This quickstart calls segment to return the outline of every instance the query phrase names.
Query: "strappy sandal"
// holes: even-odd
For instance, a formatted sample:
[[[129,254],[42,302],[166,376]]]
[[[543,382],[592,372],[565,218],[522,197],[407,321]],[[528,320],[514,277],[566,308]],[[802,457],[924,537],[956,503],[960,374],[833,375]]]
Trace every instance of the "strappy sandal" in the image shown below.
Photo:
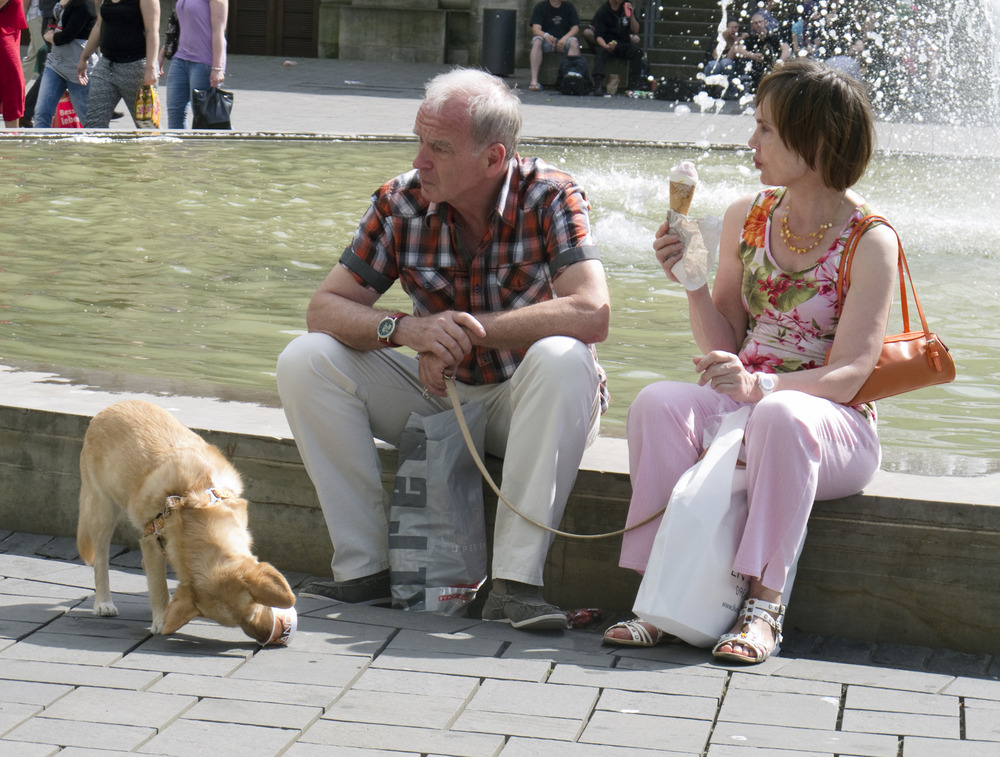
[[[637,618],[631,620],[620,622],[611,626],[606,630],[602,639],[603,643],[618,646],[653,647],[665,642],[672,641],[675,637],[662,631],[651,624],[645,623]],[[621,638],[607,635],[615,629],[623,629],[629,632],[631,638]],[[648,625],[653,628],[653,634],[646,626]]]
[[[724,634],[713,648],[712,653],[714,657],[730,661],[755,664],[765,661],[770,655],[779,653],[782,636],[782,628],[786,607],[782,604],[774,604],[757,598],[747,599],[741,610],[744,631]],[[768,649],[767,643],[752,631],[752,623],[757,619],[766,621],[774,631],[774,643],[772,648]],[[753,657],[731,651],[723,652],[722,647],[728,644],[733,645],[738,644],[749,648],[754,653]]]

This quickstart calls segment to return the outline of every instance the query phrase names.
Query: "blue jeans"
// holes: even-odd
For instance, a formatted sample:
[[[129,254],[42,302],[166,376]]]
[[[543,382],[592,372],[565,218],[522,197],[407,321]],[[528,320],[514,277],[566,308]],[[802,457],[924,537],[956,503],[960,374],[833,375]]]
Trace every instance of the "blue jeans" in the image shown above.
[[[167,103],[168,129],[184,129],[188,105],[192,98],[192,89],[206,90],[210,88],[211,65],[188,61],[175,56],[171,61],[168,73],[167,90]]]
[[[56,107],[64,92],[68,90],[73,107],[81,123],[85,121],[89,87],[81,84],[77,81],[70,81],[64,78],[51,68],[46,67],[43,72],[39,87],[34,116],[34,125],[39,128],[50,128]]]

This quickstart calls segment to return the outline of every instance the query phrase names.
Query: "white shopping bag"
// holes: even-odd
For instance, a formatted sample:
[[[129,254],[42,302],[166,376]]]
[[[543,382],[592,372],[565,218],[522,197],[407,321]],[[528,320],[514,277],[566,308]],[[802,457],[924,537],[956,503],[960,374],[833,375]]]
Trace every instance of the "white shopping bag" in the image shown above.
[[[674,489],[656,535],[646,570],[632,609],[638,617],[695,646],[713,646],[721,635],[730,630],[748,592],[748,579],[732,571],[732,565],[747,519],[746,470],[736,465],[750,408],[744,407],[723,416],[719,431],[703,457],[683,474]]]

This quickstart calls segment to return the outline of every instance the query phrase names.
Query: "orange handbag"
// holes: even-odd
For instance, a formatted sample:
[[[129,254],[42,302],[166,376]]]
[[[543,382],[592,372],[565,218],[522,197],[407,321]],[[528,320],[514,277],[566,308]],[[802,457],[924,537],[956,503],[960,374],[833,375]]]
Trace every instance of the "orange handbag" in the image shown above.
[[[838,274],[837,294],[839,310],[850,281],[850,272],[857,245],[863,233],[874,224],[884,224],[896,234],[898,246],[898,266],[903,332],[885,337],[880,356],[873,371],[855,396],[847,404],[851,406],[870,402],[929,386],[951,382],[956,378],[956,367],[950,352],[938,335],[930,331],[913,283],[898,234],[888,221],[881,216],[869,215],[859,221],[850,235],[843,254]],[[911,331],[910,327],[906,280],[909,280],[909,287],[923,330]]]

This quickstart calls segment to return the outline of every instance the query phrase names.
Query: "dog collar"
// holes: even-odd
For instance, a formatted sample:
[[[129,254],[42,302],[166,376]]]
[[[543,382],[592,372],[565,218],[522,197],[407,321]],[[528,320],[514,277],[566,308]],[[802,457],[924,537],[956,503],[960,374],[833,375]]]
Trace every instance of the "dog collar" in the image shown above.
[[[152,535],[161,536],[165,521],[172,513],[180,503],[183,498],[173,495],[167,497],[164,509],[152,519],[144,525],[143,536],[148,536]]]
[[[174,494],[166,498],[166,503],[164,509],[152,519],[144,525],[143,536],[148,536],[152,535],[161,536],[165,521],[179,505],[183,498]],[[210,497],[212,503],[218,501],[235,497],[234,493],[227,489],[212,487],[206,490]]]

